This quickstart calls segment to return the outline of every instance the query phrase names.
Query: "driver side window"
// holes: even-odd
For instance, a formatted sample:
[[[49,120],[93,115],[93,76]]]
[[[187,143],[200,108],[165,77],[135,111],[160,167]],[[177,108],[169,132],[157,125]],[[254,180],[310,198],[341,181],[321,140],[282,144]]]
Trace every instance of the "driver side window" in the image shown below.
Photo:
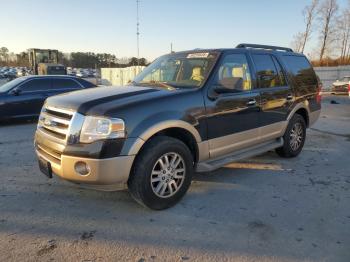
[[[238,92],[248,91],[251,90],[252,86],[251,74],[249,68],[248,62],[245,54],[230,54],[226,55],[220,66],[215,79],[215,85],[221,86],[225,88],[232,89]]]

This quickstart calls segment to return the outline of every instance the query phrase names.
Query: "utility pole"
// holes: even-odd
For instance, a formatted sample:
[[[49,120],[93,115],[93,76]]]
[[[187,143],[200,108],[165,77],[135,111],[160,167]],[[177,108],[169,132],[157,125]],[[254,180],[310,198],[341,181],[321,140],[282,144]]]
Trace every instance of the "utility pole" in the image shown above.
[[[139,29],[139,4],[140,0],[136,0],[137,9],[136,12],[137,10],[136,17],[137,22],[136,26],[137,28],[136,27],[137,43],[137,58],[138,62],[137,63],[139,67],[139,59],[140,61],[139,52],[139,34],[140,36]]]
[[[173,53],[173,44],[171,42],[170,49],[170,53]]]

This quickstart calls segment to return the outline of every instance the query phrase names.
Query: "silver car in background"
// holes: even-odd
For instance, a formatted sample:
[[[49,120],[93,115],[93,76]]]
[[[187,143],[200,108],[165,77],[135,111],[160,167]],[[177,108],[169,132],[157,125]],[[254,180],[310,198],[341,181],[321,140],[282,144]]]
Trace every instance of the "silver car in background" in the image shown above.
[[[337,81],[333,83],[331,91],[332,94],[342,94],[349,95],[350,97],[350,76],[346,76],[341,79],[342,80],[337,80]]]

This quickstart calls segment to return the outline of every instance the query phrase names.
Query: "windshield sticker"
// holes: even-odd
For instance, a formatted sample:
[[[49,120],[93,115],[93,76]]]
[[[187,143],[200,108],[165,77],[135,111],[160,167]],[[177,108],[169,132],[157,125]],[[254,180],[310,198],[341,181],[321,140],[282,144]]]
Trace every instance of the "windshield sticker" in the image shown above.
[[[187,58],[207,58],[209,55],[209,53],[191,53],[193,54],[189,54],[188,53]]]

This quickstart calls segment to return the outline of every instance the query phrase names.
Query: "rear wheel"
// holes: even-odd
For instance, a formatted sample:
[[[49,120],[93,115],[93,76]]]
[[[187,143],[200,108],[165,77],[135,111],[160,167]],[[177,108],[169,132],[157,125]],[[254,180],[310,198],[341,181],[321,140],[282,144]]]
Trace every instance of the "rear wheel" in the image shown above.
[[[276,153],[282,157],[290,158],[292,157],[296,157],[301,151],[304,145],[305,140],[306,136],[306,124],[304,119],[301,115],[297,114],[295,114],[291,119],[289,123],[286,131],[283,137],[284,139],[284,143],[282,147],[276,149]]]
[[[180,140],[164,136],[160,136],[154,138],[146,144],[144,148],[136,159],[133,170],[128,182],[129,191],[135,200],[146,207],[157,210],[165,209],[174,205],[182,198],[189,188],[192,179],[193,167],[193,158],[191,153],[187,146]]]

